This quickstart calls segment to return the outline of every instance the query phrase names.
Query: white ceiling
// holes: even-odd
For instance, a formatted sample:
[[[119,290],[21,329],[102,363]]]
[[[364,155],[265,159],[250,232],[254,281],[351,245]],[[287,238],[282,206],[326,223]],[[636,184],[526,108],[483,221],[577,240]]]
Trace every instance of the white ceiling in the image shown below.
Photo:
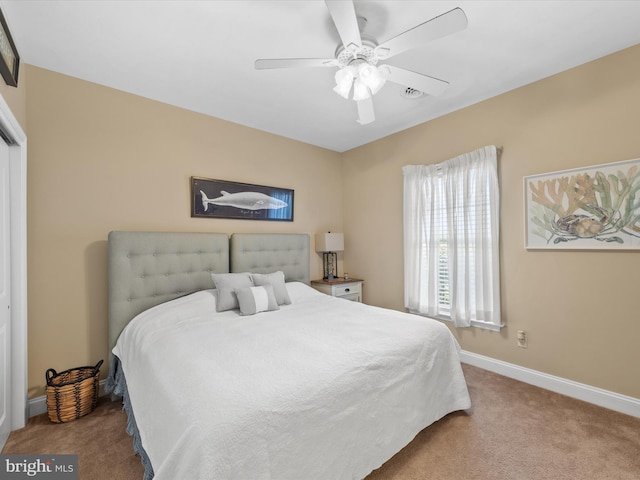
[[[380,43],[419,24],[456,7],[462,8],[468,17],[468,29],[391,58],[388,63],[449,81],[451,86],[440,97],[402,98],[404,87],[388,82],[374,98],[376,121],[365,126],[357,123],[356,104],[333,93],[335,68],[306,68],[279,70],[254,70],[254,61],[259,58],[333,58],[339,38],[323,0],[274,1],[228,1],[0,0],[0,4],[23,62],[314,145],[341,152],[372,141],[606,55],[640,43],[640,2],[611,0],[567,1],[401,1],[355,0],[355,11],[368,21],[364,32],[375,37]]]

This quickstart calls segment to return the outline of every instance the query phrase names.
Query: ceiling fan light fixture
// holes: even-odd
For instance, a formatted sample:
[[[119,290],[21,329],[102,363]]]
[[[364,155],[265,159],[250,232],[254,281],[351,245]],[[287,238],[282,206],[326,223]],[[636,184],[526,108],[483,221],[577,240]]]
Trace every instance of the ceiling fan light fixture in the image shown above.
[[[372,95],[375,95],[382,87],[385,83],[385,78],[381,74],[377,67],[374,66],[367,63],[361,63],[358,68],[358,77],[370,90]]]
[[[333,89],[334,92],[346,99],[349,99],[349,95],[351,88],[351,84],[350,84],[346,86],[339,84],[337,84]]]
[[[386,81],[380,70],[374,65],[362,61],[356,65],[349,65],[338,70],[335,75],[336,86],[332,90],[344,98],[348,100],[353,85],[353,100],[356,101],[367,99],[376,94],[382,87]]]
[[[346,99],[353,99],[357,104],[359,117],[358,122],[362,124],[372,123],[375,119],[372,97],[389,81],[403,86],[411,85],[416,88],[408,88],[403,95],[408,98],[416,98],[424,94],[434,96],[442,93],[450,83],[443,80],[427,75],[391,65],[378,65],[380,61],[390,58],[416,48],[429,41],[449,35],[467,28],[468,22],[466,15],[462,9],[456,8],[421,23],[379,44],[376,38],[363,32],[367,22],[366,18],[357,15],[355,9],[356,0],[325,0],[326,7],[340,39],[335,51],[334,58],[293,58],[259,59],[255,61],[255,68],[259,70],[281,68],[306,67],[338,67],[335,78],[334,92]]]
[[[335,75],[336,85],[333,90],[340,95],[346,99],[348,99],[349,95],[354,79],[357,75],[357,72],[354,67],[348,66],[338,70]]]
[[[353,101],[359,101],[367,99],[371,96],[371,91],[367,86],[360,78],[356,78],[354,82],[353,97]]]

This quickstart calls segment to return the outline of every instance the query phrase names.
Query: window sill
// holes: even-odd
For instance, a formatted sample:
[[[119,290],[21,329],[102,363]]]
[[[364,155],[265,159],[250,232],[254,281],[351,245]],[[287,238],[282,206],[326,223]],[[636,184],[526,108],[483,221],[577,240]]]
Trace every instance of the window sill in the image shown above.
[[[487,322],[471,320],[471,327],[473,327],[492,331],[499,332],[505,325],[504,323],[496,324],[491,323]],[[453,323],[453,321],[450,316],[446,315],[438,315],[432,316],[420,313],[421,312],[411,311],[411,313],[429,318],[432,318],[437,320],[446,322]]]
[[[496,324],[491,323],[487,322],[477,321],[472,321],[471,324],[472,327],[498,332],[506,325],[504,323]]]

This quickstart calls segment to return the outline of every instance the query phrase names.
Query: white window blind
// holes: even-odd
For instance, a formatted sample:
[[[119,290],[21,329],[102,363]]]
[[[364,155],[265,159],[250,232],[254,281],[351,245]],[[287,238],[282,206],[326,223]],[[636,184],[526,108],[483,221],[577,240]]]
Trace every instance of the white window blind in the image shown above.
[[[446,241],[441,241],[439,248],[438,271],[438,301],[440,309],[448,309],[450,304],[449,276],[448,263],[448,250]]]
[[[500,328],[499,263],[499,191],[497,177],[497,149],[492,145],[437,165],[417,165],[403,167],[404,186],[405,307],[416,313],[452,319],[458,327],[474,325],[496,330]]]

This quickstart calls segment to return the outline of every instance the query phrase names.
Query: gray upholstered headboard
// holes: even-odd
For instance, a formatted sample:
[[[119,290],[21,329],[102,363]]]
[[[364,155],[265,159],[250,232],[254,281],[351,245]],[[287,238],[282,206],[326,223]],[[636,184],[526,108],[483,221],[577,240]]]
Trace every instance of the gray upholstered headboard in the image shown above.
[[[230,272],[270,273],[276,271],[283,271],[287,282],[296,281],[310,284],[310,239],[308,234],[270,234],[244,233],[242,234],[232,234],[230,240]]]
[[[109,352],[113,348],[122,330],[137,314],[156,305],[195,291],[214,288],[211,273],[243,272],[266,273],[280,270],[284,272],[286,281],[298,281],[310,284],[310,240],[308,234],[233,234],[230,240],[227,234],[218,233],[134,232],[112,231],[108,238],[108,288]]]
[[[153,306],[195,291],[214,288],[211,273],[229,273],[229,260],[228,235],[217,233],[179,233],[111,231],[108,237],[108,306],[109,328],[109,352],[113,348],[122,330],[135,315]]]

